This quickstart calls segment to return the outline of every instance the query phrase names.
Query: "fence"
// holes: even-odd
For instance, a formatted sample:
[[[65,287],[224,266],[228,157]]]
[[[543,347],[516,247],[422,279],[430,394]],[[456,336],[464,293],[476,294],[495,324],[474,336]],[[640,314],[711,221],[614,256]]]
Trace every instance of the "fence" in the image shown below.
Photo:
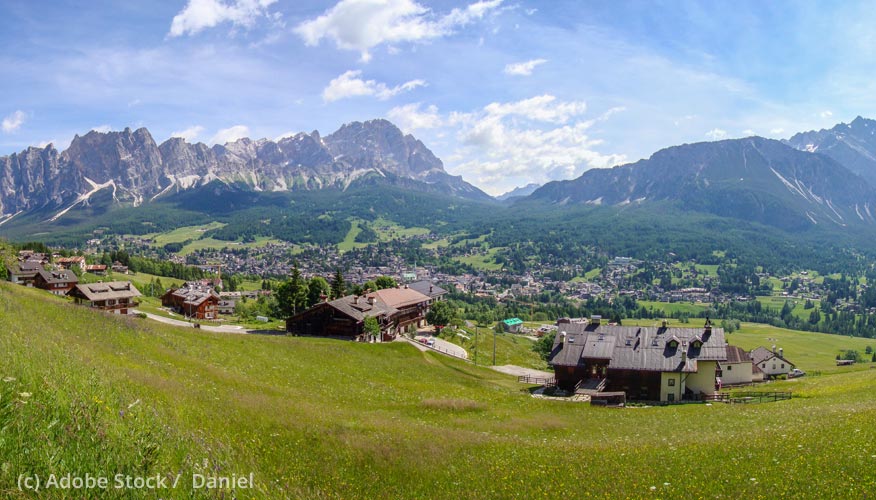
[[[746,404],[753,403],[772,402],[784,400],[788,400],[792,398],[792,393],[788,391],[786,392],[747,392],[733,393],[729,395],[729,403],[734,404]]]
[[[527,375],[518,376],[518,382],[522,383],[538,385],[551,386],[555,386],[556,382],[555,378],[551,377],[550,378],[534,377]]]

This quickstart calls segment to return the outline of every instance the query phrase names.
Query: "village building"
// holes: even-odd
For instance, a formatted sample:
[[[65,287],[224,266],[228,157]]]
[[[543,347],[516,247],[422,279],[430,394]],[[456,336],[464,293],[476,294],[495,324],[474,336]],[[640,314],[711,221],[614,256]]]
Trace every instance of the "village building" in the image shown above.
[[[727,359],[720,363],[721,371],[722,375],[721,380],[723,386],[728,386],[746,384],[762,380],[762,375],[759,369],[755,369],[751,358],[748,352],[737,346],[732,346],[728,345],[726,349],[727,351]],[[759,380],[755,379],[755,372],[761,376]]]
[[[506,332],[511,333],[520,333],[523,323],[521,319],[515,317],[503,320],[503,327]]]
[[[90,265],[85,265],[85,272],[101,276],[106,275],[107,270],[107,266],[104,264],[94,264]]]
[[[126,315],[136,304],[132,299],[141,296],[140,292],[128,281],[115,281],[111,282],[86,284],[78,284],[66,294],[74,299],[76,304],[88,304],[90,307],[116,314]]]
[[[431,299],[430,304],[437,301],[442,300],[443,296],[448,293],[446,290],[438,286],[427,280],[421,280],[407,285],[409,288],[429,297]]]
[[[76,266],[80,271],[85,271],[86,266],[86,262],[85,257],[79,256],[75,256],[71,257],[58,257],[54,259],[54,264],[59,267],[63,269],[69,270]]]
[[[9,280],[13,283],[31,287],[34,286],[34,281],[38,273],[43,270],[43,266],[38,261],[25,261],[13,264],[7,268]]]
[[[63,296],[78,283],[78,277],[71,270],[58,270],[48,271],[40,268],[35,277],[33,283],[34,287],[46,290],[55,295]]]
[[[682,328],[663,326],[649,327],[606,325],[597,317],[588,322],[574,322],[564,318],[557,322],[558,331],[548,363],[554,368],[557,385],[563,389],[592,394],[623,392],[627,399],[668,402],[699,399],[716,391],[721,374],[719,363],[726,361],[727,354],[723,329],[713,328],[708,320],[704,328]]]
[[[169,289],[161,298],[162,306],[170,308],[187,317],[195,319],[213,319],[217,318],[218,312],[218,306],[220,298],[213,288],[200,282],[186,282],[182,287]]]
[[[753,363],[763,373],[763,377],[768,379],[788,374],[796,365],[783,357],[783,349],[776,350],[775,346],[770,350],[762,346],[750,352],[750,357]]]
[[[351,295],[338,299],[317,304],[311,308],[287,319],[287,332],[297,335],[325,336],[370,341],[390,341],[407,328],[425,326],[425,317],[430,301],[430,297],[407,287],[385,289],[370,293],[364,296]],[[365,318],[374,317],[380,326],[380,334],[378,338],[368,338],[364,328]]]
[[[111,267],[113,273],[126,274],[128,274],[129,271],[128,266],[123,265],[120,261],[114,261]]]

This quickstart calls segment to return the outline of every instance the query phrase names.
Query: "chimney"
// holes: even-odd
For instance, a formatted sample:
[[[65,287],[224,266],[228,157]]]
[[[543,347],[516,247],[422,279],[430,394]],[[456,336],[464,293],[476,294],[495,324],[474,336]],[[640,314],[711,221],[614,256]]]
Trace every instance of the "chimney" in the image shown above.
[[[668,321],[664,320],[662,322],[662,328],[667,328],[667,322]]]
[[[430,294],[433,293],[433,286],[431,285],[430,284],[429,291]]]
[[[775,354],[776,354],[776,345],[772,345],[772,353]]]
[[[783,348],[779,348],[779,357],[783,358]]]
[[[590,322],[594,325],[599,325],[601,322],[601,315],[591,315]]]
[[[707,316],[704,328],[704,333],[711,333],[712,327],[712,325],[710,320]]]
[[[360,298],[357,294],[354,299],[354,304],[359,304],[359,300]]]
[[[563,345],[565,342],[566,335],[567,335],[565,331],[561,331],[559,335],[560,335],[560,342],[559,340],[560,345]]]
[[[374,305],[375,301],[375,300],[374,296],[369,296],[367,299],[369,305]]]

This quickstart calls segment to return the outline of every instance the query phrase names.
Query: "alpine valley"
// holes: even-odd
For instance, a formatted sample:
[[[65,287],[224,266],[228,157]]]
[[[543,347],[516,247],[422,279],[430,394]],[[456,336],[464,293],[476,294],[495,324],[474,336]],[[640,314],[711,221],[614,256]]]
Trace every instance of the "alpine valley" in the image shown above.
[[[228,225],[209,234],[220,239],[264,236],[297,243],[337,244],[346,237],[354,220],[371,221],[383,217],[405,226],[425,227],[437,234],[482,234],[499,243],[504,239],[542,240],[560,231],[575,240],[596,239],[607,231],[628,228],[640,237],[615,251],[650,252],[658,244],[662,251],[684,251],[690,233],[712,241],[715,247],[738,246],[742,252],[749,244],[739,244],[739,232],[773,244],[824,241],[861,247],[876,228],[876,122],[860,117],[832,129],[801,133],[784,142],[755,137],[668,147],[641,161],[606,169],[591,169],[576,179],[527,186],[497,199],[444,170],[443,163],[422,142],[383,119],[346,124],[330,135],[301,133],[275,141],[243,139],[211,147],[174,137],[158,145],[146,128],[76,136],[67,150],[33,147],[0,159],[0,236],[74,245],[91,237],[95,230],[119,234],[145,234],[218,220]]]

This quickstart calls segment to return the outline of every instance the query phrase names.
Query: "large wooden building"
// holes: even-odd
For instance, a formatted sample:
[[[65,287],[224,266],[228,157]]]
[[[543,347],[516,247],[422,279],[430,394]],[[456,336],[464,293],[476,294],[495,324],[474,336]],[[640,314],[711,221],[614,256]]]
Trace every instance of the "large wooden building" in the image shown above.
[[[334,300],[320,303],[305,311],[287,319],[287,332],[297,335],[325,336],[368,341],[386,341],[392,339],[409,327],[425,325],[425,317],[431,298],[410,288],[392,288],[370,293],[364,296],[351,295]],[[380,326],[380,336],[372,339],[365,333],[364,326],[365,318],[374,317]]]
[[[218,316],[218,307],[220,298],[213,288],[205,285],[199,282],[188,282],[179,288],[173,288],[169,290],[161,297],[162,305],[172,309],[181,314],[187,317],[195,319],[216,319]]]
[[[140,292],[129,282],[116,281],[103,283],[81,284],[77,285],[66,294],[73,298],[77,304],[88,304],[90,307],[116,314],[127,315],[136,304],[131,300],[140,296]]]
[[[46,290],[55,295],[64,296],[78,283],[78,278],[72,270],[57,270],[49,271],[41,269],[37,273],[33,281],[34,287]]]
[[[727,359],[723,328],[713,328],[709,322],[702,328],[656,327],[619,326],[602,324],[599,320],[584,322],[561,320],[557,324],[558,329],[549,362],[554,369],[558,386],[568,390],[588,388],[596,392],[624,392],[627,399],[671,402],[686,399],[697,399],[716,390],[721,373],[719,363]]]

